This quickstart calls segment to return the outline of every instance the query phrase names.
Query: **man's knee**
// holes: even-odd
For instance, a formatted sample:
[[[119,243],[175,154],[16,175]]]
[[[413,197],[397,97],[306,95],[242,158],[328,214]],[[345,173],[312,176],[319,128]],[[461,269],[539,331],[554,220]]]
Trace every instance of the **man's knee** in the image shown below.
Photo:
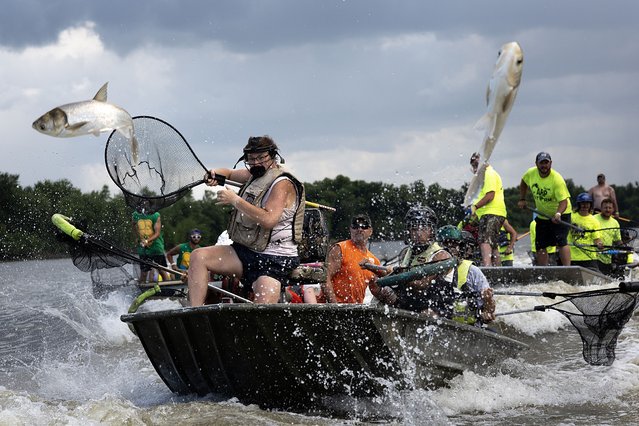
[[[253,289],[256,299],[257,303],[278,303],[281,289],[281,282],[271,277],[261,276],[253,284]]]

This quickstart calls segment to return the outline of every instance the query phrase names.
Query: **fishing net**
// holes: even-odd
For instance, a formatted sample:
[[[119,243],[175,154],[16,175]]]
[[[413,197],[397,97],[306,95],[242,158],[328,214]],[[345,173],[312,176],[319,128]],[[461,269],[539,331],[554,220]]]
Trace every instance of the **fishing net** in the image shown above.
[[[124,266],[95,269],[91,271],[91,276],[93,287],[93,293],[96,298],[100,298],[105,296],[117,289],[125,287],[131,287],[137,285],[138,281],[132,275]]]
[[[140,261],[135,256],[120,249],[114,244],[101,236],[84,234],[78,241],[60,231],[57,235],[58,240],[67,245],[74,265],[83,272],[91,272],[99,269],[119,267],[131,262],[132,261]],[[77,228],[85,228],[81,223]]]
[[[147,116],[133,117],[135,133],[139,146],[138,158],[134,158],[130,140],[118,132],[112,132],[108,139],[105,150],[105,160],[107,171],[114,182],[123,192],[127,205],[135,210],[144,211],[149,214],[171,205],[188,193],[191,188],[203,183],[207,170],[197,157],[183,136],[174,127],[160,119]]]
[[[624,326],[632,316],[637,304],[637,293],[632,294],[619,291],[615,289],[607,289],[598,291],[576,293],[567,299],[578,309],[579,313],[571,312],[561,309],[550,307],[566,316],[579,333],[583,344],[583,359],[591,365],[602,365],[609,366],[614,362],[617,339]]]

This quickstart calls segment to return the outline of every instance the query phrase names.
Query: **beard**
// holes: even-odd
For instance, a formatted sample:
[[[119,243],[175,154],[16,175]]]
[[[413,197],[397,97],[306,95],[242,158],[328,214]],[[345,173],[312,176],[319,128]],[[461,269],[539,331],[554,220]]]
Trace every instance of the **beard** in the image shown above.
[[[259,178],[265,175],[266,171],[265,167],[261,165],[257,165],[250,167],[249,171],[251,175],[255,178]]]

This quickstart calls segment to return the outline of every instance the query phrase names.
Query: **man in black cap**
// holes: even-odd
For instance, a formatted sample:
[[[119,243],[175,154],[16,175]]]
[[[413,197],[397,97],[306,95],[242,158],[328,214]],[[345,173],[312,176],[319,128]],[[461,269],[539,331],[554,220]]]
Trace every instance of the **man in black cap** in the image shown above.
[[[232,206],[228,232],[232,245],[202,247],[192,251],[188,273],[189,300],[192,307],[204,304],[208,288],[209,272],[239,278],[243,286],[241,296],[247,299],[252,291],[255,303],[276,303],[280,300],[281,283],[299,263],[297,247],[301,240],[304,215],[305,197],[304,188],[297,178],[280,166],[277,158],[281,158],[276,143],[268,136],[250,137],[238,162],[243,160],[246,168],[238,170],[226,168],[211,170],[206,178],[208,186],[223,185],[226,179],[244,183],[238,194],[227,188],[217,191],[217,204]]]
[[[363,303],[368,283],[377,275],[385,275],[387,271],[372,271],[361,267],[365,263],[380,265],[380,261],[368,250],[368,241],[373,232],[372,224],[368,215],[364,213],[355,215],[351,220],[350,231],[350,239],[335,244],[329,249],[326,262],[327,278],[322,289],[328,303]]]
[[[536,247],[537,265],[542,266],[548,265],[547,247],[557,246],[562,266],[569,266],[571,258],[567,239],[569,228],[566,224],[571,222],[571,209],[570,194],[563,178],[559,173],[552,169],[552,158],[547,152],[541,152],[537,154],[535,162],[536,166],[528,169],[522,178],[520,185],[520,199],[517,205],[523,209],[527,208],[526,195],[530,188],[538,214],[536,218]]]

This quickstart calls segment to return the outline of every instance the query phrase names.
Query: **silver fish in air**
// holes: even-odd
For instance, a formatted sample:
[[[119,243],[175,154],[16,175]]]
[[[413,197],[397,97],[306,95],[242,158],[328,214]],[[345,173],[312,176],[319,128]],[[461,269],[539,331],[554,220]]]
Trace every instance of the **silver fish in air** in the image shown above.
[[[131,141],[131,153],[133,162],[137,165],[139,156],[139,145],[134,132],[133,120],[128,112],[117,106],[107,102],[107,81],[91,100],[76,102],[59,106],[49,111],[33,122],[32,127],[39,132],[56,137],[72,137],[91,134],[98,136],[100,133],[115,130],[119,132]]]
[[[518,42],[511,42],[503,45],[500,50],[487,90],[486,100],[487,104],[487,111],[475,126],[476,130],[483,131],[483,138],[481,147],[479,151],[483,161],[472,179],[464,199],[464,206],[469,206],[479,194],[483,185],[486,167],[514,103],[521,80],[523,67],[523,52]]]

